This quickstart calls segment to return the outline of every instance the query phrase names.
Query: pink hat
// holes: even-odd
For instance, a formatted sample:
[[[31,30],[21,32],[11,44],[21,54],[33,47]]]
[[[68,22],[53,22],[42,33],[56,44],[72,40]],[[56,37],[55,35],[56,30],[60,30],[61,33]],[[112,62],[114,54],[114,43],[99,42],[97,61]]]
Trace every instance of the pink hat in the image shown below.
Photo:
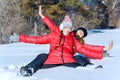
[[[72,21],[68,15],[67,14],[64,18],[64,19],[60,25],[60,30],[63,30],[63,28],[68,27],[72,29],[73,30],[74,29]]]

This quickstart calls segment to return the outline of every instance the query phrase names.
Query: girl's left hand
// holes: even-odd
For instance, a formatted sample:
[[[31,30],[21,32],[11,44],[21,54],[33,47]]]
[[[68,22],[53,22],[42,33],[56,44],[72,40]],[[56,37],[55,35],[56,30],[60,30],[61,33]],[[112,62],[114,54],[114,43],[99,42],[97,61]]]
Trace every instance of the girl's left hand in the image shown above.
[[[108,46],[109,47],[105,47],[104,50],[105,51],[111,50],[113,47],[113,41],[111,40]]]

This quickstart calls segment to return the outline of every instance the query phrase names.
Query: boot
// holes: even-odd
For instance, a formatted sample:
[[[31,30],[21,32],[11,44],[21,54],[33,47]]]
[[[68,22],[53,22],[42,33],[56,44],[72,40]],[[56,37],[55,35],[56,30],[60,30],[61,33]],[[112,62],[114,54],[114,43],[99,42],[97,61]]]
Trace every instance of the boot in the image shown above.
[[[27,76],[32,76],[34,72],[34,69],[31,67],[25,67],[23,65],[20,69],[20,73],[21,75],[26,77]]]

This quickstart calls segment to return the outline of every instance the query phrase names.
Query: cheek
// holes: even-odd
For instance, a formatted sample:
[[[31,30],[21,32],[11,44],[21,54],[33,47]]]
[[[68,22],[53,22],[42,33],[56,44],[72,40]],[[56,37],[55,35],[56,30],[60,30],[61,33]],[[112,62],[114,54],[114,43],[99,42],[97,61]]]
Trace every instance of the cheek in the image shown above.
[[[80,38],[84,36],[85,35],[81,32],[77,32],[77,34]]]
[[[80,33],[78,30],[77,35],[81,35],[81,31]]]
[[[69,30],[67,31],[72,32],[72,29],[70,28],[67,29]]]
[[[63,31],[64,33],[68,33],[72,32],[72,29],[68,28],[64,28]]]
[[[69,32],[72,32],[72,29],[70,29]]]

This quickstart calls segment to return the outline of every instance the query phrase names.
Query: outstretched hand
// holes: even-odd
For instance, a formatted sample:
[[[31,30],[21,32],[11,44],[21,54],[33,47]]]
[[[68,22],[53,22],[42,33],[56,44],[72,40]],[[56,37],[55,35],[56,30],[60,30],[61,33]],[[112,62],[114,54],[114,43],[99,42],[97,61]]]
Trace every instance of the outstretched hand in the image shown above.
[[[112,39],[109,43],[108,47],[105,48],[104,51],[107,51],[112,49],[113,47],[113,42]]]
[[[108,50],[111,50],[113,47],[113,41],[110,41],[108,48]]]
[[[39,9],[39,15],[42,17],[40,18],[44,18],[44,15],[42,13],[42,6],[40,4]]]
[[[12,33],[14,34],[10,36],[10,41],[8,42],[12,43],[15,42],[19,42],[19,35],[15,33]]]

